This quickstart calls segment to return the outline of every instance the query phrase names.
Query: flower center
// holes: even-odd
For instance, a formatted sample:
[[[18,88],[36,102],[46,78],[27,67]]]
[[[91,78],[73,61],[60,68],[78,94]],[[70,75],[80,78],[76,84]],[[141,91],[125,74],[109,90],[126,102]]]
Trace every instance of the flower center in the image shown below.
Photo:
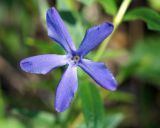
[[[73,63],[78,63],[80,59],[81,58],[77,55],[76,55],[72,57],[72,60],[75,62]]]

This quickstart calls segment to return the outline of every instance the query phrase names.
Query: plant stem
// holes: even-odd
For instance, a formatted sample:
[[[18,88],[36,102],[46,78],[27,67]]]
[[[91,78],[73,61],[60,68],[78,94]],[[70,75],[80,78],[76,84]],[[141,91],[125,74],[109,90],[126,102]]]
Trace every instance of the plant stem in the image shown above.
[[[133,0],[123,0],[123,1],[119,9],[117,14],[113,19],[114,30],[113,31],[111,35],[103,41],[99,48],[97,53],[94,59],[94,61],[98,61],[102,57],[104,52],[105,52],[106,47],[108,44],[111,38],[115,32],[122,21],[125,14],[127,10],[127,9],[132,1]]]

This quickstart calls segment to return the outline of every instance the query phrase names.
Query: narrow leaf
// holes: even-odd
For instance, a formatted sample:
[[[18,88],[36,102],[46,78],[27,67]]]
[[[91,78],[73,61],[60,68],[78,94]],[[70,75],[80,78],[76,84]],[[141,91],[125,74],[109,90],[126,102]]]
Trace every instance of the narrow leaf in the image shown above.
[[[103,128],[104,123],[103,121],[104,117],[103,119],[104,110],[102,102],[102,100],[97,89],[95,85],[93,85],[90,83],[86,81],[84,81],[84,76],[80,78],[83,79],[83,80],[79,80],[81,81],[80,84],[79,88],[80,92],[79,91],[82,104],[82,107],[84,114],[87,125],[87,128]]]
[[[125,116],[121,113],[110,113],[112,114],[108,114],[106,117],[105,122],[105,127],[108,128],[117,128],[118,125],[123,121],[124,117]]]
[[[153,10],[149,8],[141,7],[142,8],[137,8],[130,11],[125,15],[124,20],[125,21],[138,20],[142,20],[147,23],[148,28],[152,30],[160,31],[160,14]]]

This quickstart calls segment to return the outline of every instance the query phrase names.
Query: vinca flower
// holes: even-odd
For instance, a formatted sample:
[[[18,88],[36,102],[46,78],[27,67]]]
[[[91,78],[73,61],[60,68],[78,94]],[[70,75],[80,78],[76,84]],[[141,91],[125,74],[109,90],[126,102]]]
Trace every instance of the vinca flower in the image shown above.
[[[49,54],[39,55],[31,57],[21,60],[20,65],[21,69],[26,72],[30,73],[39,74],[46,74],[56,68],[64,65],[68,65],[68,66],[61,79],[57,88],[55,98],[55,107],[56,111],[61,112],[65,111],[69,106],[73,98],[78,86],[77,73],[77,68],[78,66],[84,70],[97,84],[104,88],[108,90],[114,91],[117,87],[117,83],[115,79],[112,74],[105,65],[104,63],[94,62],[83,57],[86,55],[92,50],[100,44],[105,38],[111,34],[113,30],[113,26],[111,23],[107,23],[107,22],[101,24],[93,27],[87,30],[83,40],[82,41],[78,50],[76,48],[60,16],[57,11],[54,7],[53,7],[48,10],[46,15],[46,19],[48,30],[48,36],[53,40],[63,47],[66,52],[66,55]]]

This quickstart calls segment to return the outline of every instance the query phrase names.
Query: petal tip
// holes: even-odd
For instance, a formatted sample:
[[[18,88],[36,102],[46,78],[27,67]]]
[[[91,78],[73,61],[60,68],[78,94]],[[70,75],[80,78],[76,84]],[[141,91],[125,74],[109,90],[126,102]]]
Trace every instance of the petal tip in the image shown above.
[[[111,91],[116,91],[118,86],[117,82],[114,80],[115,81],[113,85],[112,83],[112,86],[108,89]]]
[[[64,112],[66,110],[62,110],[60,109],[55,107],[55,110],[58,112]]]
[[[110,88],[110,91],[116,91],[117,89],[117,87],[113,87],[115,88]]]
[[[49,8],[47,12],[50,11],[55,11],[57,9],[54,7],[50,7],[52,8]]]
[[[104,23],[110,27],[114,27],[112,23],[110,22],[106,22]]]
[[[110,22],[105,22],[106,27],[109,28],[110,28],[111,32],[113,31],[114,27],[114,25]]]
[[[20,62],[20,67],[23,71],[28,72],[28,68],[32,66],[32,63],[28,61],[22,60]]]
[[[63,107],[61,104],[61,106],[57,103],[55,101],[55,103],[54,107],[57,112],[63,112],[69,107],[65,107],[65,104]]]
[[[53,7],[50,8],[54,10],[55,10],[57,9],[53,6]]]

